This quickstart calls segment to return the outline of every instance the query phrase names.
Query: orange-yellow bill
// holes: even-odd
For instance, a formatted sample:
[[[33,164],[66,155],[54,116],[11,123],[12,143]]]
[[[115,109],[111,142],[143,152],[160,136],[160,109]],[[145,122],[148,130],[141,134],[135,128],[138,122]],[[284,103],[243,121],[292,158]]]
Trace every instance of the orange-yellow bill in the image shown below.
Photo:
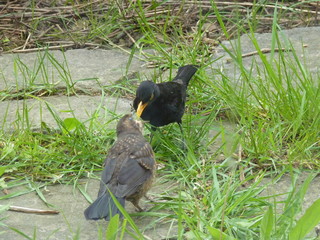
[[[138,106],[137,111],[137,115],[139,118],[142,114],[142,113],[146,107],[148,103],[142,103],[142,101],[141,101]]]

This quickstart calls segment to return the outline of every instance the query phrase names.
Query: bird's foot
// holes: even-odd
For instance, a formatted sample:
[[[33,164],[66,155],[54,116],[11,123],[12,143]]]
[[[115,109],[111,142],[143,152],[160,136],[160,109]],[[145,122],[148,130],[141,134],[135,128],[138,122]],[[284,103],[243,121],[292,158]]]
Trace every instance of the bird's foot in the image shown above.
[[[155,202],[155,199],[149,195],[145,194],[144,197],[151,202]]]
[[[142,208],[141,208],[138,203],[133,203],[134,207],[135,207],[137,212],[143,212],[146,210]]]

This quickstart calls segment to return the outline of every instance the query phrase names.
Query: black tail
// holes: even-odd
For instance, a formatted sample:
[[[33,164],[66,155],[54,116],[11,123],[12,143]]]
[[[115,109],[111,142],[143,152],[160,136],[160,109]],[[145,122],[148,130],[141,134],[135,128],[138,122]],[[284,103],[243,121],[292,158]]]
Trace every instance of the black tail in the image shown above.
[[[199,66],[195,65],[187,65],[179,68],[176,76],[173,80],[173,81],[177,81],[182,80],[183,84],[186,86],[188,86],[188,84],[193,75],[195,74],[198,69]]]
[[[84,214],[87,220],[97,220],[103,218],[105,218],[105,220],[110,220],[110,217],[119,214],[121,217],[122,215],[119,210],[116,206],[109,192],[106,192],[97,198],[84,212]],[[125,203],[125,199],[123,198],[117,198],[118,202],[124,207]]]

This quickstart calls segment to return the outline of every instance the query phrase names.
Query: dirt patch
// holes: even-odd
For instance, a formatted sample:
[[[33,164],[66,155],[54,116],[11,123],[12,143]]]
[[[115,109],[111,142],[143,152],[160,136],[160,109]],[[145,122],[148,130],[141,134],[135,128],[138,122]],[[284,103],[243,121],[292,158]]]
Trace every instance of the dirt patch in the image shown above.
[[[191,1],[166,1],[162,3],[154,1],[131,1],[107,1],[103,0],[89,1],[63,1],[49,0],[35,1],[25,0],[23,1],[11,1],[0,4],[0,51],[7,52],[30,52],[40,48],[57,49],[63,49],[90,47],[92,48],[105,47],[115,44],[126,47],[131,47],[143,34],[146,30],[141,27],[144,21],[155,29],[161,30],[156,38],[160,41],[166,41],[161,35],[161,31],[165,31],[170,36],[176,37],[186,40],[191,39],[201,26],[203,33],[203,43],[215,46],[226,36],[219,24],[217,17],[210,1],[199,1],[195,4]],[[220,1],[214,1],[224,22],[229,39],[239,32],[238,24],[248,30],[248,22],[256,18],[255,32],[266,32],[270,31],[273,19],[273,15],[276,8],[274,4],[265,4],[260,6],[249,1],[234,1],[230,2]],[[300,26],[310,26],[318,24],[319,2],[286,1],[277,7],[280,27],[289,28]],[[177,27],[182,30],[178,35]]]

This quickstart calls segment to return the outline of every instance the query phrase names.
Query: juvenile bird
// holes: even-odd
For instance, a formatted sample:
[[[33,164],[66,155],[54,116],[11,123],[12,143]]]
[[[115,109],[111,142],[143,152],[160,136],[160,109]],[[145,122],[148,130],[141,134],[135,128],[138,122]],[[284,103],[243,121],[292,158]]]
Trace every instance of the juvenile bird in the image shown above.
[[[104,165],[104,169],[102,173],[99,193],[97,198],[84,212],[86,219],[97,220],[103,218],[109,220],[111,216],[118,214],[122,215],[116,206],[109,192],[110,191],[124,208],[125,204],[125,200],[132,202],[138,211],[143,211],[139,205],[139,201],[151,187],[155,172],[156,165],[153,151],[149,143],[143,137],[142,132],[143,124],[139,121],[133,120],[131,114],[128,114],[121,118],[117,125],[117,139],[107,155]]]
[[[138,116],[144,120],[149,122],[152,126],[157,127],[166,125],[170,123],[177,122],[182,132],[181,125],[182,121],[181,119],[184,113],[185,108],[186,96],[186,92],[189,81],[196,72],[199,66],[193,65],[187,65],[179,68],[176,77],[172,81],[161,83],[156,84],[151,81],[142,81],[136,92],[136,97],[133,102],[133,106],[136,111]]]

